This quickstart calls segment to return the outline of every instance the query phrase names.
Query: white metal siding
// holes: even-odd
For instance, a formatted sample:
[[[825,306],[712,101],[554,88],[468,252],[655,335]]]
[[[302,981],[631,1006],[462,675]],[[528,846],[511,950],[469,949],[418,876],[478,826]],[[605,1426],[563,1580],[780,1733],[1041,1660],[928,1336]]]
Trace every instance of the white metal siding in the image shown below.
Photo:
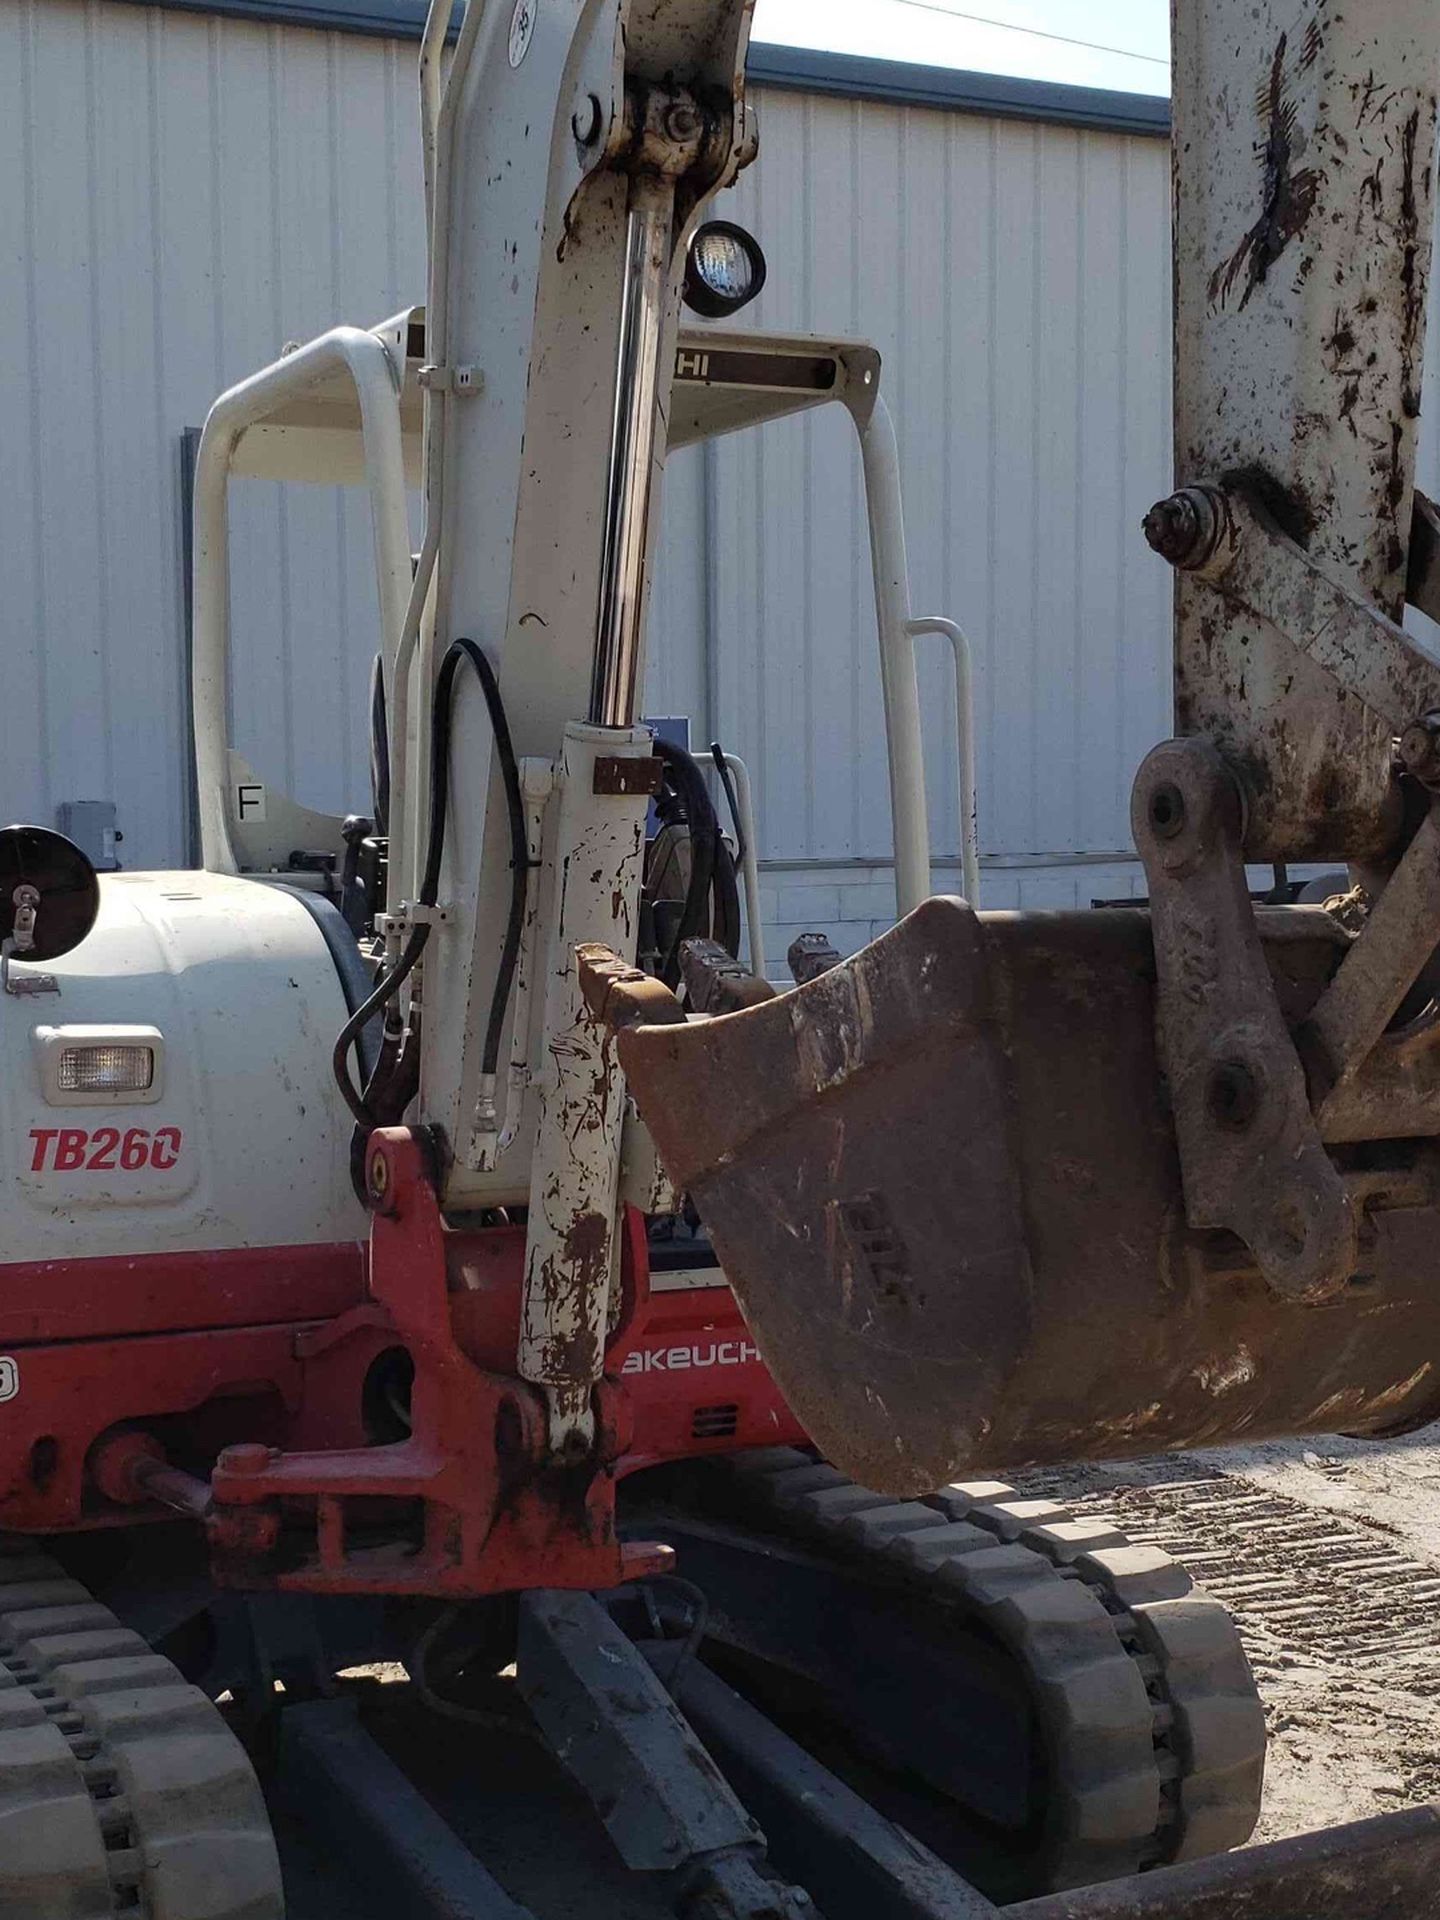
[[[7,674],[0,710],[0,813],[49,819],[62,798],[115,798],[131,866],[181,856],[184,804],[179,440],[222,387],[338,318],[367,323],[422,295],[413,45],[88,0],[0,0],[0,609]],[[1046,866],[1127,849],[1126,799],[1135,762],[1168,725],[1169,579],[1139,539],[1140,515],[1169,481],[1168,167],[1161,141],[762,90],[762,159],[722,210],[754,225],[772,272],[752,322],[869,335],[881,348],[904,461],[916,608],[959,617],[978,649],[981,846],[998,868],[992,903],[1089,898],[1089,868],[1046,875]],[[718,730],[754,767],[777,928],[837,909],[857,930],[882,917],[888,816],[858,464],[846,420],[820,414],[676,457],[653,604],[649,711],[691,713],[703,739]],[[375,637],[367,527],[361,504],[249,483],[239,490],[235,552],[237,742],[299,798],[338,808],[364,803],[364,680]],[[952,713],[939,652],[924,670],[930,752],[941,766]],[[937,848],[954,854],[955,794],[947,778],[934,792]],[[1125,870],[1095,868],[1105,891],[1124,890]],[[1430,429],[1424,462],[1440,469],[1440,436]]]
[[[1168,707],[1168,579],[1138,537],[1138,519],[1168,479],[1168,168],[1161,143],[910,108],[774,94],[762,102],[762,163],[737,189],[738,208],[766,245],[773,272],[755,313],[759,325],[844,329],[880,346],[905,472],[910,560],[917,609],[958,617],[977,649],[981,843],[988,854],[1124,849],[1130,772],[1165,727]],[[768,856],[838,859],[883,857],[888,837],[871,607],[853,456],[840,420],[813,419],[719,447],[730,630],[722,636],[721,723],[756,760]],[[956,803],[944,747],[953,727],[947,667],[937,650],[925,673],[929,753],[948,776],[933,787],[937,850],[956,852]]]
[[[172,862],[183,855],[184,798],[180,439],[223,387],[337,319],[376,320],[415,296],[422,277],[412,46],[87,0],[0,0],[0,526],[0,607],[7,681],[0,709],[0,812],[51,821],[58,800],[94,796],[118,801],[127,866]],[[237,731],[270,771],[322,800],[361,801],[363,678],[375,631],[363,509],[247,484],[236,507]]]

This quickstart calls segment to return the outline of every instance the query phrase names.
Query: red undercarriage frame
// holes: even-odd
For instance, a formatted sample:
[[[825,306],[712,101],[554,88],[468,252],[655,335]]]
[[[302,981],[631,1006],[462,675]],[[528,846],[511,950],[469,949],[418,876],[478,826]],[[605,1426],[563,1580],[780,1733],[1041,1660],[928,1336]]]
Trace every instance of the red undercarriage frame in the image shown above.
[[[623,1310],[595,1396],[599,1445],[587,1460],[559,1467],[545,1460],[542,1397],[514,1374],[526,1230],[516,1225],[463,1233],[444,1226],[419,1142],[405,1129],[383,1129],[370,1145],[381,1162],[369,1253],[355,1245],[0,1267],[0,1354],[14,1360],[15,1392],[0,1414],[0,1530],[48,1533],[126,1524],[165,1513],[136,1467],[215,1461],[205,1516],[217,1576],[233,1585],[315,1592],[476,1596],[537,1586],[603,1588],[669,1565],[668,1548],[617,1539],[614,1490],[624,1475],[656,1463],[805,1438],[768,1374],[728,1291],[717,1287],[651,1294],[643,1220],[626,1219]],[[408,1437],[374,1445],[372,1395],[401,1349],[413,1360]]]

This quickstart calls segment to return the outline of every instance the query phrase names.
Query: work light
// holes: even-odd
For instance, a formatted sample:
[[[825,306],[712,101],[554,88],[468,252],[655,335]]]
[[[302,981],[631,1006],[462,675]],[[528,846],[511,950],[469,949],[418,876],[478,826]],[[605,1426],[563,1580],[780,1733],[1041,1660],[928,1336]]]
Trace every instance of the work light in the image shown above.
[[[738,312],[758,295],[766,280],[766,262],[758,242],[747,231],[731,223],[716,220],[699,228],[691,241],[685,274],[684,297],[686,304],[702,318],[719,319]]]
[[[100,1093],[140,1092],[150,1089],[154,1080],[154,1050],[148,1045],[100,1045],[67,1047],[59,1054],[58,1085],[61,1092]]]
[[[48,1105],[62,1107],[96,1107],[155,1103],[164,1096],[165,1040],[160,1030],[155,1026],[123,1024],[70,1024],[34,1027],[32,1037],[42,1096]]]

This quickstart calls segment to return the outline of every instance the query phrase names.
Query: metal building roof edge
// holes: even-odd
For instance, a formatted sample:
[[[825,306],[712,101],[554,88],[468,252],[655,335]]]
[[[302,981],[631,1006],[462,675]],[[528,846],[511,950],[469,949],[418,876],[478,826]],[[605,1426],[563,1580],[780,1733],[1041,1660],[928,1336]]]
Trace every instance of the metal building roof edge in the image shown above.
[[[1165,98],[765,43],[753,43],[748,64],[749,80],[758,85],[830,96],[927,107],[1153,137],[1169,137],[1171,107]],[[404,38],[419,37],[425,13],[424,0],[158,0],[161,8],[278,24]],[[139,4],[158,4],[156,0],[135,0]]]
[[[747,74],[753,83],[792,90],[972,112],[990,116],[1043,121],[1084,128],[1169,137],[1171,104],[1166,98],[778,45],[752,42]]]

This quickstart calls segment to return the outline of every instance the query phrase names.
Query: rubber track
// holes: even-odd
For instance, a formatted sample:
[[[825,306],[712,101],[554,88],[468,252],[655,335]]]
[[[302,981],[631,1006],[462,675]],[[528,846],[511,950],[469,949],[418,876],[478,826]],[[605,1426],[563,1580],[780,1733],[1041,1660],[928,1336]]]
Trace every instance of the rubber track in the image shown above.
[[[0,1920],[283,1920],[283,1899],[276,1849],[260,1790],[247,1756],[209,1699],[49,1558],[20,1541],[0,1539]]]
[[[1115,1527],[994,1482],[960,1483],[918,1502],[897,1502],[856,1485],[836,1470],[795,1449],[771,1449],[736,1456],[723,1467],[746,1505],[853,1564],[867,1562],[939,1604],[983,1623],[1027,1669],[1050,1755],[1052,1782],[1035,1867],[1039,1884],[1058,1890],[1239,1846],[1252,1833],[1259,1811],[1265,1748],[1264,1715],[1238,1635],[1225,1608],[1197,1589],[1182,1566],[1154,1546],[1134,1546]]]

